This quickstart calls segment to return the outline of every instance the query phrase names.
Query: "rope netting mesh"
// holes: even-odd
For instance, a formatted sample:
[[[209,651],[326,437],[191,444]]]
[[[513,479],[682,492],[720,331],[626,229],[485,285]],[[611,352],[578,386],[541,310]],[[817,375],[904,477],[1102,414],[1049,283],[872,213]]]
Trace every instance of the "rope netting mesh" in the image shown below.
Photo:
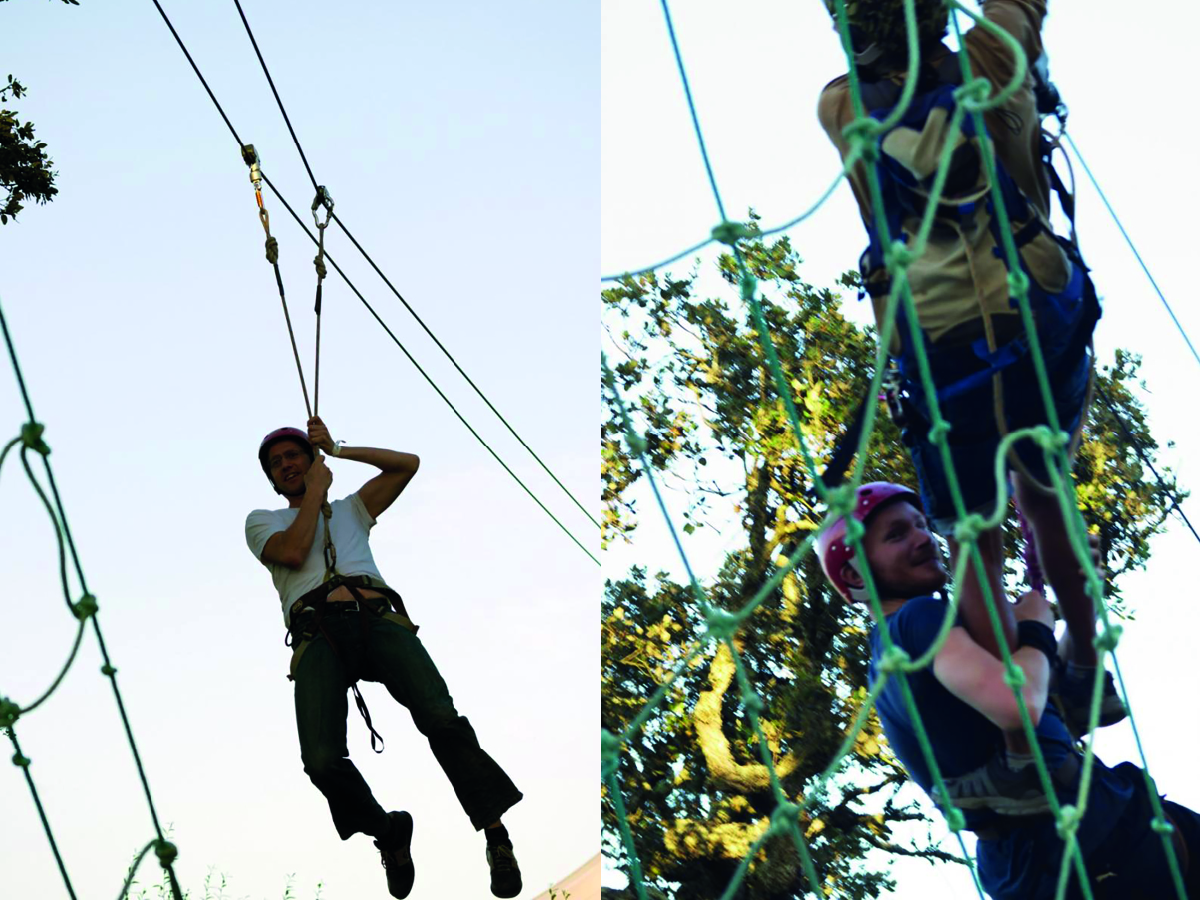
[[[641,732],[664,703],[677,677],[707,649],[723,643],[734,660],[741,709],[753,730],[776,804],[767,827],[751,844],[721,898],[732,899],[767,840],[787,835],[795,845],[809,889],[817,896],[829,895],[819,879],[799,820],[824,793],[850,753],[884,687],[895,678],[938,793],[942,811],[969,867],[978,896],[985,896],[962,833],[966,825],[961,811],[953,806],[906,676],[930,666],[954,624],[968,564],[974,566],[1028,743],[1064,848],[1055,897],[1064,900],[1073,874],[1082,896],[1094,899],[1076,834],[1087,809],[1095,759],[1092,740],[1086,742],[1075,803],[1059,802],[1021,688],[1025,678],[1009,651],[978,545],[979,535],[1004,523],[1008,502],[1004,460],[1014,441],[1029,438],[1039,446],[1101,626],[1095,641],[1099,659],[1092,688],[1087,734],[1092,738],[1099,720],[1107,658],[1111,657],[1132,727],[1153,812],[1151,827],[1159,833],[1179,900],[1187,900],[1172,837],[1142,747],[1115,654],[1121,631],[1104,603],[1104,585],[1090,560],[1086,527],[1076,501],[1065,434],[1060,427],[1028,297],[1029,284],[1019,260],[988,139],[979,141],[1009,272],[1009,291],[1019,307],[1048,425],[1014,431],[1002,439],[995,458],[996,506],[990,516],[967,513],[948,442],[949,423],[942,417],[907,274],[908,266],[924,253],[965,116],[970,116],[977,134],[987,135],[982,113],[1005,103],[1025,81],[1029,65],[1021,46],[1009,33],[954,0],[945,0],[955,36],[963,46],[957,14],[964,13],[1006,45],[1017,62],[1011,81],[995,91],[986,79],[973,77],[966,52],[958,54],[963,75],[919,231],[908,244],[892,240],[876,165],[879,138],[901,120],[915,96],[920,60],[915,0],[903,0],[908,59],[904,89],[892,113],[880,122],[865,114],[844,0],[835,1],[835,20],[847,60],[855,120],[843,130],[851,148],[838,181],[862,160],[867,174],[871,204],[891,280],[868,396],[879,396],[898,309],[903,306],[932,423],[929,437],[939,450],[956,513],[954,536],[964,550],[956,561],[951,595],[938,636],[926,653],[915,659],[893,642],[887,628],[879,629],[883,650],[878,677],[834,757],[802,799],[790,798],[783,788],[760,717],[766,706],[751,680],[733,638],[745,621],[770,598],[836,517],[846,517],[848,544],[853,548],[875,618],[883,621],[881,602],[862,548],[863,525],[850,515],[863,474],[877,404],[867,404],[855,465],[845,484],[829,490],[821,480],[757,296],[757,284],[739,248],[739,239],[784,231],[813,214],[833,192],[837,182],[804,215],[766,233],[727,219],[709,159],[666,0],[660,0],[699,146],[721,219],[709,240],[642,272],[687,256],[713,240],[729,246],[736,263],[741,292],[814,488],[830,512],[821,527],[808,536],[740,610],[732,611],[712,605],[695,576],[646,457],[646,442],[637,432],[606,360],[602,355],[604,386],[621,419],[630,450],[638,457],[679,554],[704,622],[703,637],[692,644],[620,735],[601,729],[602,779],[612,803],[633,889],[641,900],[646,900],[645,885],[621,790],[620,770],[623,745]],[[616,282],[640,274],[633,272],[603,279]]]
[[[117,671],[107,650],[98,619],[98,604],[88,587],[49,460],[50,449],[43,439],[44,425],[37,423],[6,320],[0,307],[0,326],[28,417],[19,434],[0,449],[0,469],[10,452],[19,445],[19,458],[29,481],[51,520],[57,540],[61,588],[69,611],[77,621],[76,635],[66,661],[50,685],[36,700],[23,705],[0,694],[0,724],[14,749],[13,763],[22,770],[69,897],[75,900],[76,894],[31,773],[31,761],[22,751],[14,728],[18,719],[41,706],[61,684],[76,658],[89,622],[92,626],[103,661],[101,672],[110,682],[122,723],[144,792],[156,836],[146,844],[129,867],[118,900],[126,896],[142,860],[152,849],[166,873],[174,900],[183,900],[173,866],[178,849],[165,838],[155,808],[149,785],[116,678]],[[41,457],[50,496],[35,474],[29,458],[30,451]],[[79,584],[80,600],[73,602],[67,562],[68,552]]]

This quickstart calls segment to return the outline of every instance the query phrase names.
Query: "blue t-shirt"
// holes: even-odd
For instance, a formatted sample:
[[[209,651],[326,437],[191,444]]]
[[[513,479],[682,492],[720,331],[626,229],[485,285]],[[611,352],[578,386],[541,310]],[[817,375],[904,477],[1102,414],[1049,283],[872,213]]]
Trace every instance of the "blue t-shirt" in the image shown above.
[[[906,676],[942,777],[958,777],[985,764],[1004,744],[1002,732],[982,714],[950,693],[935,677],[931,666]],[[1054,896],[1062,849],[1052,816],[1046,816],[1035,826],[1015,830],[999,840],[978,841],[977,856],[980,881],[995,900],[1048,900]],[[1123,773],[1110,769],[1096,759],[1086,814],[1077,833],[1085,859],[1111,831],[1132,797],[1132,785]],[[914,781],[928,793],[934,784],[906,707],[898,679],[891,677],[878,698],[877,709],[889,744]],[[915,659],[930,649],[949,610],[946,600],[924,597],[909,600],[885,620],[892,642]],[[1072,740],[1055,708],[1047,706],[1036,729],[1040,749],[1052,773],[1074,749]],[[884,646],[877,624],[871,631],[872,658],[869,670],[870,684],[875,684]],[[980,827],[1003,817],[986,810],[963,810],[968,827]],[[1076,788],[1058,793],[1060,802],[1074,804]]]

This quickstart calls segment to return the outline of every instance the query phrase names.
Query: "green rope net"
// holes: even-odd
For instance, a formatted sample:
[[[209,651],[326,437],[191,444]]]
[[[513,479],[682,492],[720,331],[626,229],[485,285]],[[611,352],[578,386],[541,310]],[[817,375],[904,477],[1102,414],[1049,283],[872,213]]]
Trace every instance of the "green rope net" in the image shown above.
[[[974,565],[1025,732],[1064,847],[1055,900],[1064,900],[1073,871],[1083,897],[1094,900],[1076,834],[1086,810],[1094,764],[1092,741],[1087,741],[1075,803],[1062,805],[1057,798],[1020,688],[1024,678],[1008,649],[978,547],[979,534],[1004,522],[1008,501],[1003,462],[1014,441],[1029,437],[1040,447],[1102,627],[1095,643],[1099,654],[1088,720],[1089,739],[1098,724],[1106,660],[1111,654],[1120,690],[1133,719],[1114,651],[1121,632],[1104,603],[1104,586],[1089,559],[1086,527],[1076,503],[1065,434],[1061,432],[1028,298],[1028,280],[1022,273],[988,140],[980,141],[1008,266],[1010,293],[1019,307],[1049,425],[1012,432],[1000,443],[994,465],[998,494],[994,512],[988,517],[967,513],[948,445],[949,422],[942,418],[907,275],[907,266],[924,252],[964,118],[970,115],[978,135],[986,135],[983,112],[1003,104],[1025,81],[1028,63],[1018,42],[1002,29],[953,0],[945,0],[956,37],[962,43],[956,12],[964,13],[1003,42],[1018,61],[1011,81],[994,93],[988,80],[972,76],[966,53],[959,53],[963,76],[925,213],[914,240],[905,245],[890,236],[877,170],[878,138],[902,118],[914,96],[919,66],[919,40],[914,0],[902,0],[909,61],[904,90],[893,112],[883,122],[866,117],[854,61],[844,0],[834,0],[834,12],[847,62],[856,119],[843,132],[852,147],[838,181],[859,161],[865,162],[873,211],[891,279],[868,396],[878,396],[899,304],[903,304],[931,417],[930,440],[937,446],[947,475],[957,518],[954,536],[964,549],[954,571],[954,589],[937,639],[926,653],[916,660],[892,642],[887,629],[878,630],[884,646],[878,678],[834,758],[799,803],[785,794],[758,714],[765,709],[732,638],[742,625],[776,590],[837,515],[847,518],[847,543],[854,549],[877,620],[883,620],[881,604],[862,549],[863,526],[849,515],[863,472],[877,404],[867,404],[854,469],[844,485],[826,489],[802,432],[801,422],[756,295],[756,283],[737,244],[752,231],[727,219],[708,157],[666,0],[660,0],[700,149],[721,219],[709,240],[659,265],[678,259],[715,240],[731,247],[740,278],[740,288],[815,490],[830,512],[821,528],[809,535],[739,611],[712,606],[694,575],[645,455],[646,444],[635,430],[606,359],[602,358],[604,387],[621,417],[629,447],[640,461],[681,558],[704,621],[704,637],[691,646],[621,735],[601,729],[602,779],[615,811],[633,890],[643,900],[647,894],[621,791],[620,767],[623,745],[640,732],[662,704],[680,672],[711,647],[723,643],[734,661],[742,709],[754,731],[776,804],[767,829],[753,842],[721,897],[728,900],[736,894],[752,863],[769,838],[787,835],[795,845],[809,887],[815,896],[825,896],[799,823],[802,814],[824,793],[852,749],[886,683],[895,677],[942,803],[941,809],[969,867],[978,896],[985,897],[963,837],[964,817],[951,803],[906,676],[930,665],[954,623],[966,566]],[[1174,829],[1165,818],[1135,725],[1134,733],[1154,816],[1151,826],[1160,835],[1179,900],[1187,899],[1171,836]],[[814,213],[837,186],[837,180],[808,212],[766,234],[786,230]],[[627,273],[604,280],[620,280],[639,273]]]
[[[69,897],[76,900],[76,894],[31,774],[31,759],[24,754],[16,734],[16,721],[41,706],[59,686],[75,661],[88,624],[92,626],[103,661],[101,672],[110,682],[149,809],[155,835],[139,853],[127,872],[118,900],[127,895],[141,861],[153,850],[166,874],[174,900],[183,900],[173,867],[178,850],[165,838],[156,813],[148,782],[116,678],[117,671],[106,648],[98,619],[98,603],[88,588],[50,464],[50,449],[43,439],[44,426],[36,420],[6,321],[0,308],[0,326],[28,417],[19,434],[0,449],[0,469],[11,451],[17,448],[21,463],[29,481],[50,518],[57,538],[59,562],[59,579],[68,610],[77,622],[75,639],[63,667],[47,689],[35,701],[22,705],[0,694],[0,725],[14,748],[13,763],[22,770]],[[73,603],[67,563],[68,552],[81,590],[81,598]],[[29,457],[31,452],[41,458],[50,495],[36,476]]]

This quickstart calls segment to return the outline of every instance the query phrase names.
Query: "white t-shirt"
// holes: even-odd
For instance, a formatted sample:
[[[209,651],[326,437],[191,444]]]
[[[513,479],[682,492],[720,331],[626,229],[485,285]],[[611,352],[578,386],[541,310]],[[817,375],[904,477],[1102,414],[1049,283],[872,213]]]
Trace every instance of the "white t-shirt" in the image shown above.
[[[348,497],[331,502],[330,535],[336,551],[336,568],[339,573],[346,576],[367,575],[383,580],[373,558],[369,545],[369,532],[376,522],[370,515],[357,492]],[[324,556],[324,526],[322,518],[318,517],[316,533],[307,557],[299,570],[262,562],[270,571],[281,600],[285,624],[289,624],[290,607],[298,598],[322,584],[326,570]],[[247,545],[260,561],[263,549],[272,535],[286,530],[295,520],[299,510],[292,508],[275,510],[254,510],[247,517],[245,526]]]

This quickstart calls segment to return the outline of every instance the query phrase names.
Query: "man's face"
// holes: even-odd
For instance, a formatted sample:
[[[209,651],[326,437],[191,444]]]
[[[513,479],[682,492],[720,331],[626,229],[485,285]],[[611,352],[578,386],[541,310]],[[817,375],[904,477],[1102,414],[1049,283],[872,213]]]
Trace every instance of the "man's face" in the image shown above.
[[[305,450],[299,443],[289,440],[276,441],[270,448],[267,459],[270,475],[278,491],[286,497],[302,495],[305,491],[304,475],[309,469],[311,462]]]
[[[878,510],[870,520],[862,543],[880,596],[885,599],[907,599],[931,594],[942,587],[948,578],[939,547],[922,512],[907,501],[895,501]]]

